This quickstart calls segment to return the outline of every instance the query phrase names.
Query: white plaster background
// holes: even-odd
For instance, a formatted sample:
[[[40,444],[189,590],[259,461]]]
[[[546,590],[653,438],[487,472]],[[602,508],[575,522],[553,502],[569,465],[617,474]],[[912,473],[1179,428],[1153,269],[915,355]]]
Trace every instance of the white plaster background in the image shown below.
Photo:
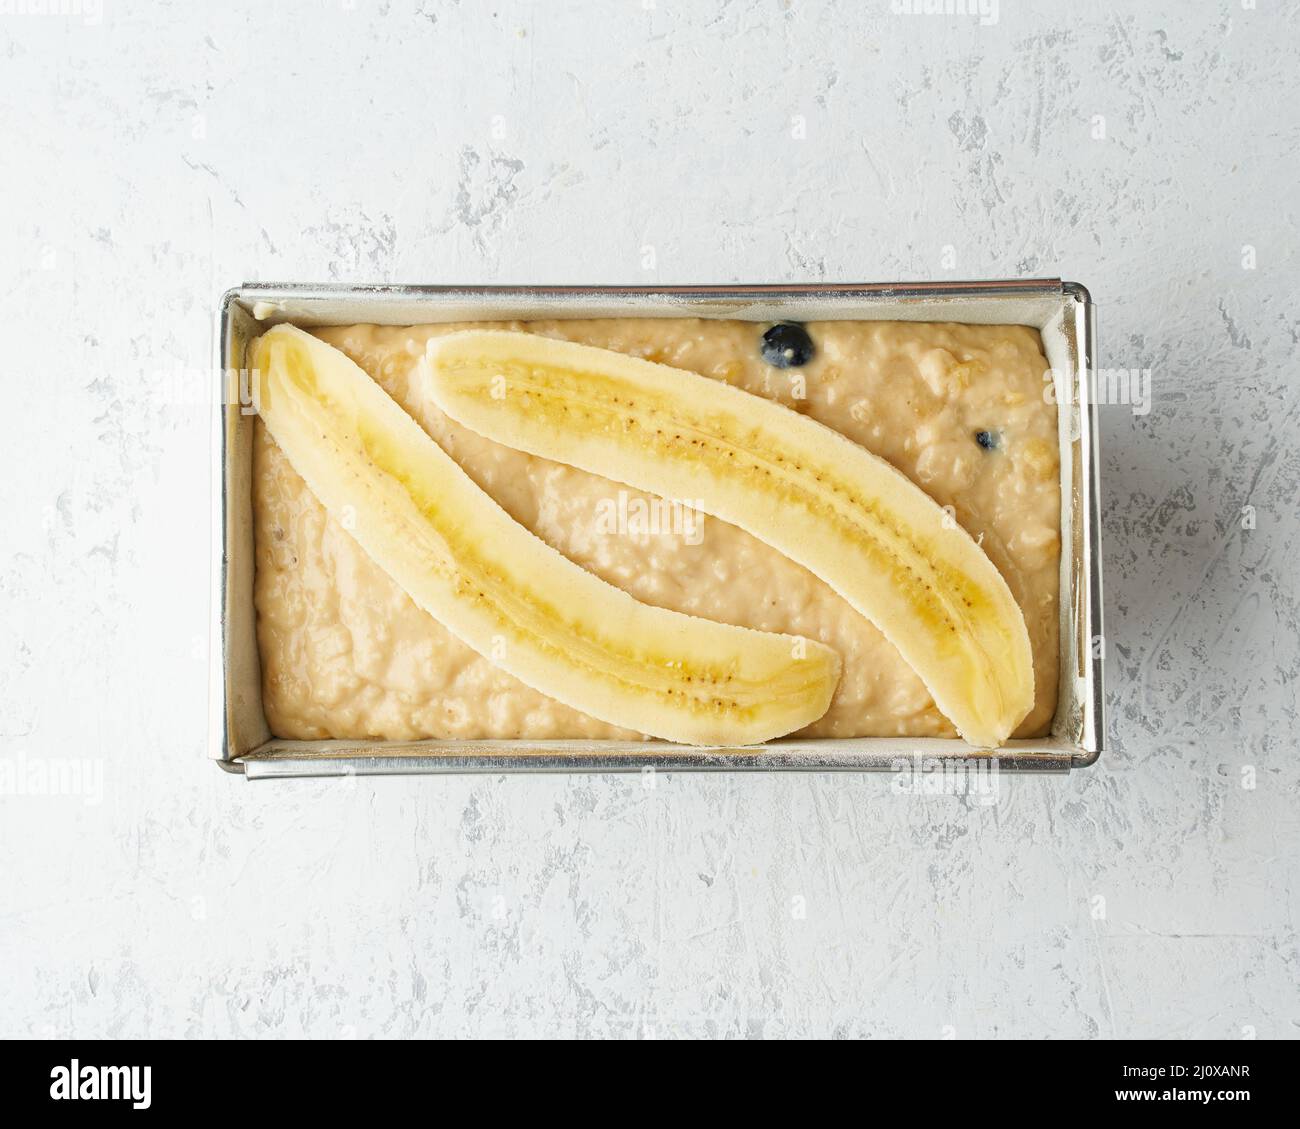
[[[1280,1],[1000,2],[998,21],[891,14],[889,1],[511,3],[104,3],[67,16],[31,15],[0,3],[0,366],[8,425],[0,453],[0,752],[10,765],[63,756],[103,761],[103,797],[0,796],[0,1035],[620,1035],[1295,1036],[1300,1033],[1297,496],[1300,492],[1297,179],[1300,13]],[[1099,767],[1065,778],[1005,780],[999,805],[895,795],[884,777],[672,774],[645,792],[638,777],[512,777],[250,784],[205,762],[209,551],[207,369],[218,293],[243,279],[568,283],[923,279],[1047,274],[1082,280],[1098,300],[1103,363],[1154,368],[1155,409],[1103,408],[1111,750]]]

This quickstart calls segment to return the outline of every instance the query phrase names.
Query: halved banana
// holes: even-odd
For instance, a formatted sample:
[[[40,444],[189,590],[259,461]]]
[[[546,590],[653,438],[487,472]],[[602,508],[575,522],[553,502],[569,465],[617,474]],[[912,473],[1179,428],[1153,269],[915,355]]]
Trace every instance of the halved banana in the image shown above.
[[[252,351],[259,411],[276,443],[324,506],[412,599],[471,647],[528,685],[598,719],[676,741],[708,745],[750,744],[774,738],[809,724],[826,712],[841,668],[837,653],[814,640],[725,625],[643,604],[574,564],[512,519],[351,358],[299,329],[279,325],[260,338]]]
[[[449,416],[492,440],[593,472],[662,496],[690,500],[706,512],[747,530],[816,574],[881,630],[923,680],[939,707],[969,743],[982,746],[1002,745],[1034,703],[1034,679],[1030,641],[1023,616],[1002,576],[970,536],[925,493],[889,464],[835,431],[780,405],[706,377],[610,351],[517,332],[467,331],[430,340],[426,359],[433,398]]]

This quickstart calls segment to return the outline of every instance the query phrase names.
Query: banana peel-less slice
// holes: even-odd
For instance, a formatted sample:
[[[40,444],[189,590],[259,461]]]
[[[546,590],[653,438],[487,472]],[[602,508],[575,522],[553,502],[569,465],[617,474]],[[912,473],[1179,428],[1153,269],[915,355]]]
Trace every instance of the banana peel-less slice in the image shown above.
[[[759,538],[816,574],[878,628],[920,676],[940,709],[970,744],[989,747],[1003,744],[1034,703],[1032,649],[1023,615],[1002,576],[973,539],[924,492],[889,464],[837,432],[788,408],[713,379],[612,351],[517,332],[466,331],[430,340],[426,357],[433,398],[449,416],[491,440],[596,473],[664,497],[683,499]]]
[[[538,691],[604,721],[675,741],[705,745],[752,744],[773,738],[810,724],[826,711],[839,678],[838,653],[813,640],[726,625],[646,605],[576,565],[509,517],[350,357],[299,329],[279,325],[258,340],[253,356],[259,412],[278,445],[323,505],[413,600],[469,646]]]

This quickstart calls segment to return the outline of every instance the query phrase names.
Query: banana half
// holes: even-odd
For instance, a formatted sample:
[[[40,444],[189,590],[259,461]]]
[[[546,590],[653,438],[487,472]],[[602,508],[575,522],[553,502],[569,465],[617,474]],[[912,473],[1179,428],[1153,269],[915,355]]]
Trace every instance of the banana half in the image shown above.
[[[328,511],[413,600],[469,646],[534,689],[604,721],[675,741],[704,745],[750,744],[772,739],[811,723],[826,711],[838,681],[841,663],[836,652],[813,640],[726,625],[646,605],[571,562],[511,518],[351,358],[299,329],[278,325],[259,339],[253,353],[259,414],[290,462]]]
[[[690,499],[707,513],[741,527],[815,573],[877,627],[918,673],[939,707],[969,743],[986,748],[1003,744],[1034,703],[1032,651],[1024,618],[1002,576],[974,540],[925,493],[895,468],[834,430],[770,401],[709,378],[603,349],[508,331],[466,331],[431,340],[426,357],[433,398],[447,415],[494,441],[593,472],[664,497]]]

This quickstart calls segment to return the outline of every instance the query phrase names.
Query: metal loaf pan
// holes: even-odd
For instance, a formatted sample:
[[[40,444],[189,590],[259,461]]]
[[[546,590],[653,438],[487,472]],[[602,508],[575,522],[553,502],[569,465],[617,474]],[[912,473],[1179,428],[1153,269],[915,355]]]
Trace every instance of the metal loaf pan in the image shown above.
[[[530,287],[243,285],[222,296],[216,330],[217,385],[213,455],[213,575],[210,755],[224,768],[253,778],[456,772],[702,770],[896,770],[902,765],[995,760],[997,769],[1061,772],[1095,763],[1103,748],[1102,613],[1093,304],[1083,286],[1053,279],[953,283],[666,287]],[[408,324],[487,319],[586,318],[605,316],[733,318],[748,320],[896,320],[1028,325],[1039,329],[1053,376],[1060,419],[1062,516],[1060,693],[1050,738],[1014,741],[995,753],[978,751],[956,739],[787,739],[756,747],[702,749],[663,742],[553,741],[424,741],[420,742],[294,741],[272,737],[263,714],[253,598],[254,556],[251,481],[252,417],[242,376],[247,342],[272,324],[287,321],[304,327],[352,323]]]

